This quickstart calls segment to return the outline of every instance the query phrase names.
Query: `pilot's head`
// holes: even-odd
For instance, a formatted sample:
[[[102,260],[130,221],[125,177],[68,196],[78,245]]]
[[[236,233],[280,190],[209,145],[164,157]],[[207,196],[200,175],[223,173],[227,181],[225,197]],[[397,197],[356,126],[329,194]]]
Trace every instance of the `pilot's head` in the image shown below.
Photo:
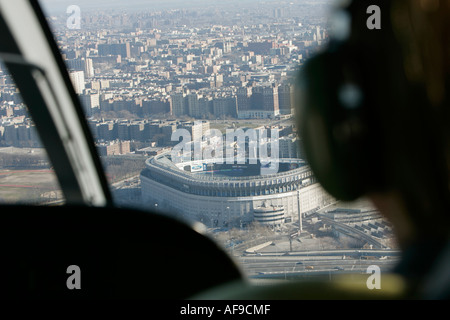
[[[307,159],[318,180],[331,195],[342,200],[352,200],[367,195],[383,213],[394,223],[400,243],[405,245],[420,238],[432,237],[436,238],[448,236],[450,226],[450,198],[449,187],[450,147],[449,143],[450,111],[450,1],[438,0],[390,0],[372,1],[347,1],[335,10],[330,19],[330,39],[325,50],[309,60],[300,68],[297,95],[299,129]]]

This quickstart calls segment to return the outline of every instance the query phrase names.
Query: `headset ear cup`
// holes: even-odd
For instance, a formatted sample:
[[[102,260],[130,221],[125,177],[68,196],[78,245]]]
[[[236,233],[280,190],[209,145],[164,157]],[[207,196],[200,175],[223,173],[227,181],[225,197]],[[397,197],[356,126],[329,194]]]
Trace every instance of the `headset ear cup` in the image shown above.
[[[358,126],[359,117],[349,118],[345,109],[339,102],[339,91],[344,79],[343,78],[339,58],[335,53],[323,52],[309,59],[300,70],[297,80],[297,103],[298,111],[297,118],[302,146],[307,160],[317,179],[327,192],[336,198],[342,200],[350,201],[362,196],[365,190],[363,169],[364,163],[364,151],[360,149],[364,142],[357,137],[353,137],[346,132],[351,132],[352,121]]]

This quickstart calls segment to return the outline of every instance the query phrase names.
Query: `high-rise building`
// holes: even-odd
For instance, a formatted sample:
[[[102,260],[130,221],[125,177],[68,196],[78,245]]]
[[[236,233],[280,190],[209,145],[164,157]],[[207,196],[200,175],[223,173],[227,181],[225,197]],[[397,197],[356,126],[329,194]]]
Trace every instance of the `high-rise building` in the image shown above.
[[[71,71],[84,71],[85,66],[85,62],[84,59],[80,58],[76,58],[78,59],[69,59],[65,60],[68,68]]]
[[[282,158],[300,158],[301,155],[299,146],[299,142],[297,136],[293,134],[287,136],[281,137],[278,139],[279,147],[279,157]]]
[[[129,43],[118,43],[116,44],[99,44],[98,47],[98,55],[101,56],[115,55],[119,55],[123,58],[131,58],[130,45]]]
[[[278,91],[279,109],[281,114],[290,114],[292,113],[293,101],[293,89],[291,84],[283,84],[278,87]]]
[[[200,117],[198,118],[204,118],[202,117],[213,113],[213,101],[211,97],[201,97],[198,102],[199,103]]]
[[[227,116],[236,117],[237,113],[236,101],[236,97],[230,96],[218,96],[220,97],[215,97],[213,100],[213,112],[214,116],[218,117]]]
[[[94,76],[94,72],[93,63],[92,59],[82,57],[84,58],[70,59],[66,60],[67,65],[69,70],[74,71],[84,71],[84,74],[86,78],[90,78]]]
[[[266,85],[264,86],[257,86],[252,88],[250,99],[249,96],[249,89],[243,88],[238,89],[237,95],[238,115],[240,119],[252,119],[272,118],[280,114],[279,105],[278,87],[274,85]]]
[[[111,141],[107,142],[101,143],[97,145],[97,151],[101,156],[114,155],[120,155],[128,153],[130,153],[130,141]]]
[[[130,123],[129,131],[130,133],[130,139],[133,140],[140,141],[144,141],[148,138],[150,138],[145,135],[145,129],[146,123],[143,121],[134,121]]]
[[[202,115],[200,109],[199,99],[199,95],[196,93],[190,93],[186,96],[187,102],[188,115],[196,118],[200,118]]]
[[[113,121],[109,121],[107,122],[103,122],[96,125],[97,140],[98,139],[109,141],[117,139],[117,126]]]
[[[182,123],[180,127],[177,129],[184,129],[188,130],[191,135],[191,141],[202,141],[203,136],[209,129],[210,131],[210,125],[209,121],[195,121],[193,122],[186,122]]]
[[[238,112],[249,110],[251,109],[251,105],[252,89],[251,87],[241,87],[237,89],[236,98],[237,96],[237,104]]]
[[[69,76],[74,87],[76,93],[78,94],[82,94],[85,88],[84,71],[71,71],[70,73],[69,71]]]
[[[175,92],[170,95],[170,103],[171,105],[172,115],[177,116],[181,116],[186,114],[186,109],[185,96],[184,94],[179,92]]]
[[[316,29],[316,39],[317,41],[321,41],[322,39],[321,31],[320,26],[317,26]]]
[[[265,41],[263,42],[249,42],[247,48],[248,51],[251,51],[255,53],[255,54],[262,55],[268,54],[270,50],[271,49],[276,47],[276,45],[274,42],[270,41]]]
[[[88,117],[99,110],[100,106],[99,94],[97,93],[86,92],[85,94],[80,94],[80,99],[81,103],[84,108],[85,112]]]
[[[257,110],[270,111],[275,113],[279,111],[278,88],[274,86],[258,86],[253,88],[252,101],[252,108],[250,109]]]
[[[276,18],[282,18],[284,15],[284,8],[274,8],[273,11],[273,17]]]
[[[94,72],[93,63],[92,59],[88,58],[86,58],[85,61],[84,72],[85,70],[85,75],[87,78],[91,78],[94,77]]]
[[[122,141],[125,140],[130,140],[130,125],[129,121],[122,121],[124,122],[119,122],[117,126],[117,135],[118,139]]]
[[[146,117],[158,114],[164,114],[171,113],[169,101],[157,99],[155,98],[156,99],[146,100],[142,101],[142,116]]]

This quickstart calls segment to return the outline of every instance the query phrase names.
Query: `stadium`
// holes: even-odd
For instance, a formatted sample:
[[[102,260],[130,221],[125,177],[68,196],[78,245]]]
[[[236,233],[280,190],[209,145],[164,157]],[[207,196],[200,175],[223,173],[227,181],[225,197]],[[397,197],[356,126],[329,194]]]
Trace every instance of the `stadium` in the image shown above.
[[[183,218],[199,221],[209,227],[244,227],[255,220],[265,225],[278,226],[288,222],[298,221],[299,217],[316,211],[335,200],[327,194],[316,181],[309,167],[300,159],[278,159],[278,170],[276,174],[260,175],[264,166],[257,160],[248,159],[245,164],[218,164],[211,160],[194,161],[179,163],[172,162],[171,155],[167,153],[152,157],[146,160],[146,167],[141,173],[142,200],[146,206],[151,206],[158,210],[173,213]]]

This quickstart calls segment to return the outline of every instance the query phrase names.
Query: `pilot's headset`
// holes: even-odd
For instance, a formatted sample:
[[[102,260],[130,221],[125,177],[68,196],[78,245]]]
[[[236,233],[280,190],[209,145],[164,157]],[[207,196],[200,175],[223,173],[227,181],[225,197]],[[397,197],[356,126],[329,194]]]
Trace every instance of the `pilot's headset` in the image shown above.
[[[297,118],[302,146],[308,162],[321,185],[335,198],[343,200],[352,200],[372,192],[381,192],[399,188],[412,202],[411,206],[418,216],[428,210],[436,203],[448,209],[448,140],[449,102],[448,59],[441,53],[449,51],[441,46],[448,40],[448,32],[434,33],[428,22],[449,23],[441,15],[440,10],[448,12],[450,5],[448,1],[430,1],[389,0],[373,1],[358,0],[345,2],[334,10],[329,20],[329,40],[324,50],[311,57],[300,68],[296,91]],[[441,31],[446,29],[441,25]]]

